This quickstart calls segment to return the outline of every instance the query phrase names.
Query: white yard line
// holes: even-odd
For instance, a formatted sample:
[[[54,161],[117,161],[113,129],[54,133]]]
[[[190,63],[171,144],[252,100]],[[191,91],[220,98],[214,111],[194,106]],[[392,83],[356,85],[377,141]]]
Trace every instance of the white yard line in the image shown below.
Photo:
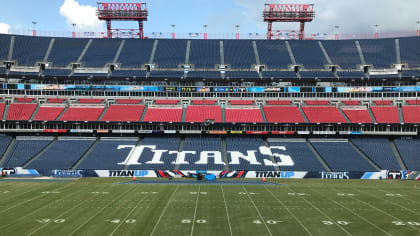
[[[314,204],[303,197],[301,196],[297,196],[300,198],[304,200],[307,204],[311,205],[312,208],[316,210],[327,218],[331,221],[335,222],[334,221],[333,219],[332,219],[325,213],[317,207],[314,205],[312,205]],[[334,224],[338,227],[344,232],[348,235],[351,236],[352,234],[345,229],[340,225],[338,224]],[[295,193],[297,193],[289,187],[287,188],[289,189]]]
[[[193,218],[192,225],[191,233],[190,235],[192,236],[193,234],[195,224],[196,216],[197,209],[198,205],[201,185],[197,186],[199,187],[198,190],[196,200],[195,209]]]
[[[309,235],[313,235],[303,223],[299,220],[285,204],[278,198],[274,195],[272,191],[270,191],[265,185],[264,187],[273,197],[274,198],[287,210],[298,223]]]
[[[381,212],[386,215],[399,221],[404,221],[384,211],[383,210],[376,207],[362,200],[358,199],[354,197],[351,198],[353,198],[360,202],[364,203],[364,204],[369,206],[374,209],[376,209],[376,210]],[[407,225],[410,227],[420,232],[420,229],[417,228],[410,225]]]
[[[155,225],[150,235],[151,236],[153,235],[161,219],[166,211],[167,208],[172,199],[172,198],[175,194],[177,191],[179,187],[179,186],[178,184],[176,188],[170,197],[161,214],[158,219],[158,220]]]
[[[242,186],[248,197],[251,201],[251,202],[256,210],[261,220],[264,224],[266,228],[269,233],[270,236],[272,236],[272,234],[265,221],[256,205],[253,200],[250,196],[248,192],[244,186],[243,184]]]
[[[19,206],[31,201],[45,196],[46,195],[41,194],[40,195],[33,198],[27,200],[15,205],[8,208],[0,211],[0,214],[4,212]],[[74,184],[71,184],[71,185],[56,189],[57,190],[50,190],[52,191],[56,191],[61,190],[65,188],[69,187]]]
[[[110,205],[118,200],[124,196],[129,192],[134,189],[134,188],[126,191],[112,201],[107,204],[102,208],[94,215],[87,219],[84,223],[80,225],[69,234],[69,236],[72,235],[87,224],[98,215]]]
[[[323,197],[330,200],[331,201],[345,209],[350,212],[354,215],[366,222],[370,224],[372,226],[383,232],[386,236],[387,235],[391,236],[393,234],[388,233],[387,231],[380,227],[376,225],[364,217],[351,210],[352,209],[348,208],[342,204],[332,199],[327,198],[329,197],[324,197],[325,196],[321,194]],[[336,190],[337,192],[341,193],[343,192],[339,192],[341,191]]]
[[[145,195],[145,197],[139,201],[138,202],[136,205],[127,215],[116,227],[113,231],[109,234],[110,236],[114,234],[119,228],[128,218],[137,208],[147,197],[147,195]]]
[[[420,214],[419,213],[414,211],[410,209],[400,205],[391,201],[387,200],[385,200],[385,201],[390,203],[394,205],[404,209],[410,212],[419,216],[420,216]],[[406,198],[403,199],[416,203],[419,203],[417,202],[416,202],[410,199]],[[363,193],[367,193],[365,194],[372,196],[376,198],[378,198],[374,195],[370,194],[366,192]],[[386,191],[378,189],[378,190],[383,192],[386,193],[387,193]]]
[[[226,212],[228,224],[230,233],[231,236],[233,235],[232,232],[231,224],[230,222],[230,218],[228,212],[227,205],[225,197],[224,192],[222,185],[220,185],[223,198]]]

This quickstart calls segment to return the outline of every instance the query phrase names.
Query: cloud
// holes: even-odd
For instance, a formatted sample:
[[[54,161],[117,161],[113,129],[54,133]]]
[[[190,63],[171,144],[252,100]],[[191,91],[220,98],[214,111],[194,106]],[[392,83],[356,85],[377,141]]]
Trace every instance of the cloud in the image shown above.
[[[0,33],[4,34],[8,34],[10,29],[10,25],[9,25],[5,23],[0,23]]]
[[[77,29],[83,31],[95,31],[99,32],[104,30],[104,23],[99,20],[96,15],[96,8],[92,6],[88,5],[81,5],[75,0],[65,0],[63,4],[60,8],[60,15],[64,16],[69,27],[72,27],[73,23],[77,25]]]
[[[401,0],[397,1],[393,0],[354,0],[350,1],[330,0],[314,0],[310,1],[306,0],[273,0],[272,3],[296,3],[300,4],[307,3],[315,3],[316,16],[313,22],[306,25],[308,33],[332,33],[335,25],[339,26],[340,32],[345,33],[370,33],[374,31],[373,25],[379,24],[379,31],[394,31],[415,30],[417,26],[416,23],[420,16],[420,0]],[[262,14],[264,3],[260,1],[250,0],[235,0],[236,4],[244,8],[244,22],[254,24],[252,25],[259,30],[264,31],[267,25],[263,23]],[[298,24],[275,23],[273,26],[277,29],[298,29]]]

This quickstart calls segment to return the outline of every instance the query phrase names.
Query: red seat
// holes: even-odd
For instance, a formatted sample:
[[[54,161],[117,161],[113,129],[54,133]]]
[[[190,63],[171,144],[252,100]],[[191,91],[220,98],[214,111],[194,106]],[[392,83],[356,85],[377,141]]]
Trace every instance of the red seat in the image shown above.
[[[403,106],[402,108],[404,120],[404,123],[420,123],[420,106]]]
[[[37,106],[37,104],[21,104],[11,103],[9,106],[9,108],[7,116],[7,120],[29,120],[31,117]]]
[[[144,109],[144,105],[110,105],[104,116],[103,115],[102,121],[140,121],[140,119]]]
[[[15,102],[22,103],[30,103],[34,101],[36,99],[34,98],[21,98],[17,97],[19,98],[15,98]]]
[[[48,103],[62,103],[67,99],[61,98],[49,98],[48,101]]]
[[[63,107],[40,107],[37,112],[34,118],[34,120],[39,121],[53,121],[57,119],[57,118],[62,112],[65,108]]]
[[[420,100],[407,100],[408,105],[420,105]]]
[[[274,123],[305,123],[304,119],[301,114],[298,107],[286,107],[266,106],[264,107],[263,107],[267,122]]]
[[[104,109],[105,108],[87,107],[70,107],[64,114],[60,119],[62,121],[97,121]]]
[[[343,109],[344,114],[348,117],[352,124],[353,123],[373,123],[369,113],[367,109],[354,109],[346,110],[348,109]]]
[[[391,107],[378,107],[372,106],[371,109],[374,116],[378,124],[379,123],[399,123],[399,119],[398,108],[393,106]]]
[[[197,105],[212,105],[216,104],[217,101],[215,100],[192,100],[192,104]]]
[[[188,106],[187,108],[185,121],[188,122],[203,122],[207,119],[213,120],[216,122],[220,122],[222,121],[221,108],[220,106]]]
[[[138,104],[143,100],[139,99],[117,99],[117,103],[120,104]]]
[[[3,117],[5,106],[5,104],[4,103],[0,103],[0,119],[4,118]]]
[[[263,120],[261,113],[259,109],[226,109],[225,112],[226,122],[241,122],[252,123],[257,122],[262,124]]]
[[[392,101],[390,100],[384,100],[380,101],[372,101],[377,105],[391,105]]]
[[[342,101],[343,104],[349,106],[355,106],[360,105],[360,101]]]
[[[144,121],[149,122],[181,122],[182,114],[182,109],[180,108],[148,108],[146,114],[144,118]]]
[[[337,108],[332,106],[316,107],[306,107],[308,106],[302,107],[302,108],[307,118],[310,123],[347,123],[346,119],[345,119]]]
[[[271,100],[267,101],[267,104],[272,105],[291,105],[292,102],[290,101],[284,101],[272,100],[270,101]]]
[[[79,99],[79,103],[86,104],[99,104],[103,102],[105,100],[103,99]]]
[[[253,105],[254,103],[254,101],[252,100],[231,100],[229,101],[231,105]]]
[[[174,105],[178,104],[179,100],[154,100],[154,103],[160,105]]]
[[[308,105],[324,105],[324,106],[329,104],[329,101],[321,101],[317,100],[313,101],[309,100],[307,101],[303,101]]]

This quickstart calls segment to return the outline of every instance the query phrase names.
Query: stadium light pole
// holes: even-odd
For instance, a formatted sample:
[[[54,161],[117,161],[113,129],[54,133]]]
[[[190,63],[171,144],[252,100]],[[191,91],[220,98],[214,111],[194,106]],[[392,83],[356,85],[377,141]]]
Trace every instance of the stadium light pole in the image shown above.
[[[72,24],[73,28],[72,37],[75,38],[76,36],[76,24],[74,23]]]
[[[377,24],[374,25],[375,29],[375,33],[374,36],[376,40],[378,37],[378,29],[379,25]]]
[[[334,25],[335,31],[335,40],[338,40],[339,38],[339,33],[338,29],[339,31],[339,27],[337,24],[335,27]]]
[[[32,21],[33,27],[33,33],[32,31],[34,37],[35,35],[36,37],[36,26],[37,22],[36,21]]]
[[[206,30],[208,26],[209,25],[205,24],[203,25],[204,29],[204,39],[207,39],[207,31]]]
[[[170,26],[172,27],[172,31],[171,38],[174,39],[175,39],[175,26],[177,25],[173,24]]]
[[[239,40],[239,31],[240,25],[238,24],[235,25],[236,29],[236,39]]]
[[[416,21],[417,25],[417,36],[419,36],[420,38],[420,20],[418,20]]]

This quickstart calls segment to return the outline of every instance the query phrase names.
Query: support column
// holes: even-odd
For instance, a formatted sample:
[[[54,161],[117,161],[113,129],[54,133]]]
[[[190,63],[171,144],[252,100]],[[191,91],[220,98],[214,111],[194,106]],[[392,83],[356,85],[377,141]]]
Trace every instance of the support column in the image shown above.
[[[272,34],[272,22],[268,22],[267,38],[269,40],[271,40]]]
[[[138,21],[139,25],[139,37],[140,39],[144,39],[143,23],[142,21]]]
[[[109,20],[106,21],[107,29],[107,36],[108,38],[112,38],[111,23],[111,21]]]
[[[305,22],[300,22],[300,27],[299,40],[303,40],[304,38],[304,32],[305,26]]]

